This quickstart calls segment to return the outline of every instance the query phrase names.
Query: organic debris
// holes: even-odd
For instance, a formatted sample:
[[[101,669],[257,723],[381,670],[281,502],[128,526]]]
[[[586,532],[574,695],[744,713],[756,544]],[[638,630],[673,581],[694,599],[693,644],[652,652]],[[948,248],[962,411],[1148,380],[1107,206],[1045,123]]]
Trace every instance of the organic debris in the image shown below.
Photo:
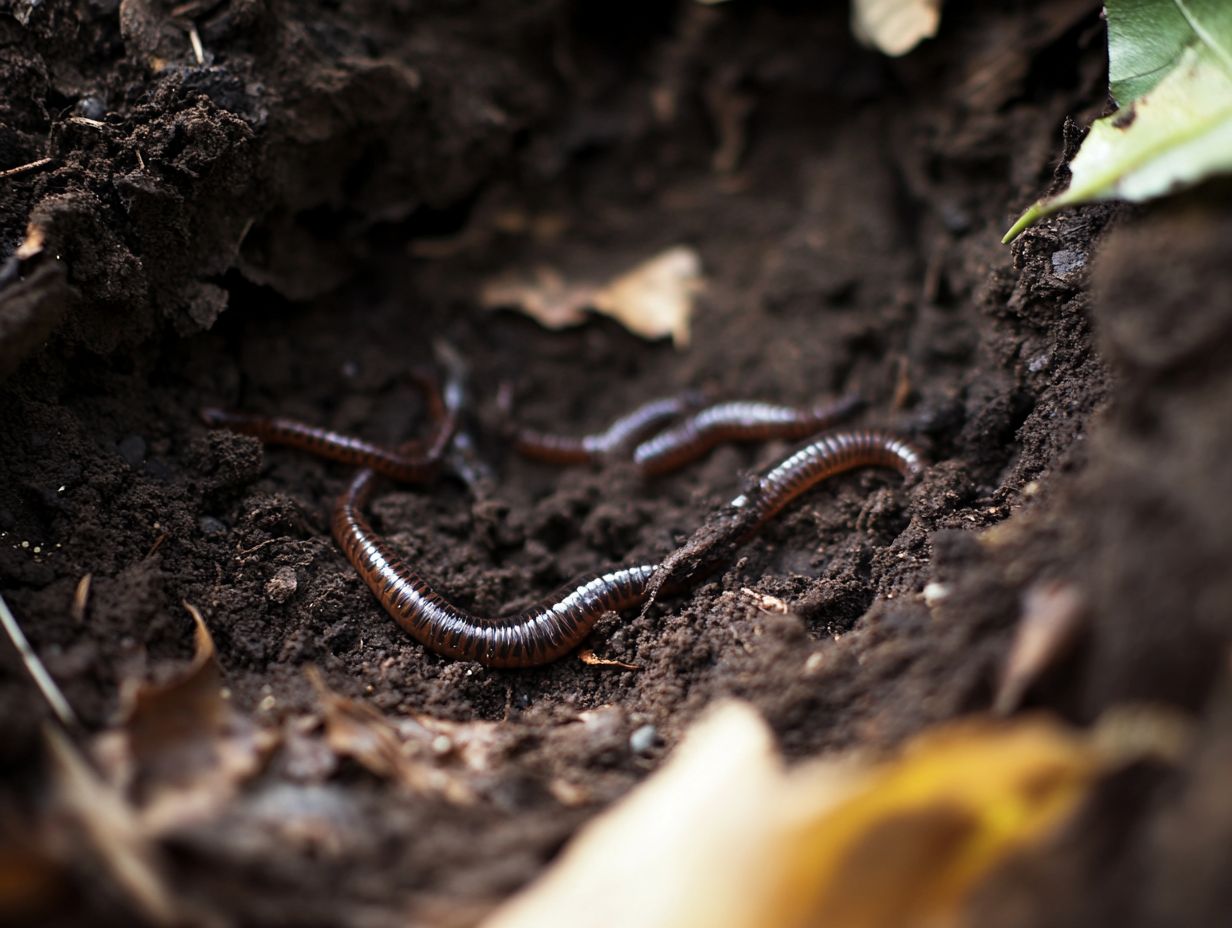
[[[852,0],[852,31],[860,41],[892,57],[903,56],[922,41],[935,35],[939,26],[941,0]]]
[[[464,805],[474,804],[480,796],[473,779],[491,773],[498,744],[499,727],[489,722],[454,723],[423,717],[409,717],[396,724],[369,704],[349,699],[330,690],[316,669],[310,669],[309,677],[318,694],[323,709],[327,742],[333,753],[353,759],[376,776],[396,781],[411,791],[440,796],[453,803]]]
[[[68,738],[59,729],[47,728],[45,738],[57,784],[59,801],[77,822],[117,883],[141,912],[156,925],[182,924],[181,910],[163,876],[164,865],[161,854],[134,810],[120,792],[99,777]]]
[[[196,650],[191,665],[170,683],[129,685],[121,698],[126,707],[120,728],[99,737],[96,748],[112,783],[132,798],[146,832],[156,834],[208,819],[235,796],[241,785],[258,773],[278,742],[278,733],[257,727],[250,718],[236,711],[222,693],[222,678],[213,640],[198,609],[185,603],[196,627]]]
[[[703,285],[700,260],[694,249],[676,245],[602,283],[583,277],[572,277],[556,268],[540,265],[527,274],[522,272],[504,275],[490,281],[483,287],[479,298],[482,305],[490,309],[514,307],[533,317],[547,328],[556,329],[578,325],[586,321],[588,309],[613,317],[633,333],[650,340],[670,336],[677,347],[687,346],[690,335],[690,323],[694,302]]]
[[[824,925],[833,928],[958,925],[965,901],[980,881],[1014,853],[1047,839],[1070,815],[1102,775],[1155,742],[1150,725],[1136,724],[1130,737],[1119,724],[1090,736],[1041,718],[1010,723],[979,719],[956,722],[921,734],[895,758],[880,764],[856,755],[785,769],[765,722],[745,703],[726,703],[696,725],[667,766],[580,833],[552,870],[485,923],[485,928],[551,928],[576,924],[578,912],[587,911],[589,926],[745,928]],[[1172,726],[1162,726],[1164,742],[1173,743]]]

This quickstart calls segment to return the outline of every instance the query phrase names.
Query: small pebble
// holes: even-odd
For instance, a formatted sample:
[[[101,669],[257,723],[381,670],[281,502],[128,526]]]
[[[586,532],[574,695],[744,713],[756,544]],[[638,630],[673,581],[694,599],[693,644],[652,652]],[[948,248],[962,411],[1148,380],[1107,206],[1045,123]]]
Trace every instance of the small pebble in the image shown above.
[[[971,218],[969,213],[956,203],[949,202],[941,204],[940,217],[942,222],[948,231],[955,234],[961,234],[967,232],[971,226]]]
[[[923,597],[926,604],[931,607],[936,605],[948,598],[951,592],[950,585],[934,581],[927,584],[924,588],[922,592]]]
[[[1049,367],[1051,363],[1051,354],[1048,352],[1044,352],[1031,359],[1028,363],[1028,370],[1032,373],[1037,373]]]
[[[101,121],[106,115],[107,111],[105,102],[96,96],[88,95],[79,99],[74,108],[76,115],[95,121]]]
[[[1054,274],[1060,277],[1064,277],[1085,267],[1086,261],[1086,256],[1082,251],[1067,248],[1059,250],[1051,255],[1051,262]]]
[[[265,585],[265,592],[268,598],[276,603],[283,603],[293,595],[297,588],[297,577],[293,568],[286,566],[278,569]]]
[[[135,467],[139,465],[144,461],[146,453],[146,442],[140,435],[127,435],[117,443],[117,450],[120,455],[130,466]]]
[[[202,533],[208,536],[216,536],[225,534],[227,531],[227,526],[220,520],[211,516],[202,516],[199,521],[199,527]]]
[[[649,753],[654,747],[659,737],[656,727],[651,724],[646,724],[633,731],[629,739],[630,748],[633,753],[641,755]]]

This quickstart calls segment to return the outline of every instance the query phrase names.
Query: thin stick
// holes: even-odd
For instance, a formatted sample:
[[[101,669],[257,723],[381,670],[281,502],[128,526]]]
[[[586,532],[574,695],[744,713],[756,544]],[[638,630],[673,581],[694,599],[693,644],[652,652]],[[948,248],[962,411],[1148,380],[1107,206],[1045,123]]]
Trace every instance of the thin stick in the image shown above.
[[[188,32],[190,42],[197,64],[204,65],[204,50],[198,30],[195,24],[190,24]]]
[[[77,726],[77,719],[68,702],[33,650],[4,599],[0,595],[0,622],[16,647],[30,675],[57,716],[66,727],[72,728]]]
[[[31,162],[23,165],[0,171],[0,180],[43,167],[51,163],[53,159],[49,157]]]

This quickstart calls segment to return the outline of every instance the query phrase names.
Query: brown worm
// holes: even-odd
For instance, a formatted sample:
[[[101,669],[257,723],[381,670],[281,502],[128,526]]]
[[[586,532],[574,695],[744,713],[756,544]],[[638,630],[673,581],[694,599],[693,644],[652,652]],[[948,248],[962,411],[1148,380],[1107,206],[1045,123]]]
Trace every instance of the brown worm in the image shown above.
[[[389,547],[365,519],[361,511],[371,491],[375,473],[368,469],[360,471],[336,503],[332,521],[332,533],[353,566],[396,622],[426,647],[446,657],[473,660],[492,667],[529,667],[554,661],[579,646],[602,614],[643,604],[652,593],[680,592],[717,565],[717,559],[702,557],[707,569],[676,570],[682,558],[670,558],[662,564],[622,568],[582,580],[551,603],[501,617],[476,616],[449,603]],[[803,492],[829,476],[864,466],[891,467],[910,478],[924,467],[919,452],[905,441],[880,430],[832,433],[793,454],[761,477],[755,489],[734,499],[726,511],[738,513],[726,533],[724,554],[748,540],[763,524]]]
[[[671,472],[699,458],[720,443],[763,441],[774,439],[799,439],[827,429],[854,413],[863,405],[863,399],[854,395],[848,395],[826,404],[803,409],[758,402],[728,402],[708,406],[676,425],[637,445],[633,452],[633,463],[644,476],[658,476]]]
[[[371,527],[361,512],[370,491],[375,472],[361,469],[336,504],[331,529],[344,553],[388,613],[406,631],[431,650],[448,658],[473,660],[492,667],[528,667],[552,662],[575,648],[586,637],[597,620],[606,612],[622,610],[641,603],[656,567],[650,564],[615,570],[579,582],[552,603],[505,616],[491,618],[476,616],[447,602],[410,568]]]
[[[827,434],[789,456],[760,477],[754,489],[735,498],[730,504],[731,508],[747,510],[753,519],[755,531],[800,495],[827,478],[848,471],[865,467],[882,467],[896,470],[907,480],[922,472],[924,465],[921,451],[905,440],[882,430],[852,430]]]
[[[352,436],[282,417],[267,417],[226,411],[208,406],[200,411],[201,418],[209,427],[222,428],[254,436],[266,443],[294,447],[328,459],[372,469],[401,482],[420,483],[431,481],[439,472],[444,452],[454,432],[454,417],[434,410],[432,417],[439,420],[438,430],[430,445],[419,453],[415,453],[416,444],[410,441],[395,450]]]
[[[896,470],[907,480],[922,472],[924,465],[921,451],[902,438],[882,430],[852,430],[829,433],[793,453],[755,480],[750,489],[713,513],[695,534],[660,563],[649,588],[647,599],[652,600],[662,592],[670,593],[693,586],[731,559],[737,550],[755,536],[762,526],[799,496],[829,477],[864,467],[882,467]]]
[[[679,395],[651,400],[618,419],[603,431],[578,437],[549,433],[512,425],[508,427],[509,438],[515,451],[525,457],[547,463],[564,465],[596,462],[627,451],[637,440],[673,419],[702,405],[703,399],[700,393],[690,391]],[[503,386],[497,401],[507,417],[511,412],[511,400],[508,387]]]

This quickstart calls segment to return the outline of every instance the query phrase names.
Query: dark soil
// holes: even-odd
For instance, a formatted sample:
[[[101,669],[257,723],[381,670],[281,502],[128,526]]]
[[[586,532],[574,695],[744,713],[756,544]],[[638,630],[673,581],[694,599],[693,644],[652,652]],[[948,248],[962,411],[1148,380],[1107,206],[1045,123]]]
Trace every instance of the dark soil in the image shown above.
[[[195,63],[185,25],[157,1],[12,2],[0,11],[0,170],[47,157],[50,164],[0,180],[0,475],[0,590],[88,730],[114,722],[124,681],[168,677],[193,651],[185,600],[204,612],[235,704],[266,722],[314,709],[305,667],[317,666],[330,687],[386,711],[504,722],[501,756],[477,808],[409,793],[354,766],[340,772],[347,827],[330,853],[243,834],[243,810],[175,836],[169,845],[177,890],[244,924],[467,923],[537,874],[577,826],[652,771],[702,709],[726,695],[752,700],[794,758],[855,746],[885,748],[939,721],[989,709],[1026,590],[1058,578],[1079,590],[1088,620],[1080,646],[1030,689],[1026,703],[1085,724],[1118,703],[1165,703],[1193,716],[1199,737],[1180,769],[1109,783],[1075,829],[1005,876],[985,924],[1215,924],[1232,906],[1232,809],[1225,783],[1232,743],[1232,469],[1232,213],[1218,184],[1144,210],[1092,206],[1062,214],[1008,249],[997,243],[1016,211],[1053,182],[1059,153],[1108,102],[1098,3],[946,4],[942,35],[899,62],[855,45],[840,4],[371,3],[300,5],[244,0],[192,7],[206,61]],[[645,484],[625,465],[558,470],[509,457],[496,431],[495,385],[513,381],[525,419],[571,433],[595,429],[643,400],[701,385],[725,397],[804,403],[854,389],[871,400],[862,422],[890,425],[921,442],[933,463],[917,483],[867,471],[828,482],[767,527],[734,564],[693,592],[599,624],[588,645],[639,670],[589,666],[573,657],[536,671],[495,671],[430,655],[388,620],[328,536],[328,511],[348,469],[200,425],[202,404],[282,414],[392,442],[426,428],[406,369],[430,361],[443,339],[470,365],[479,452],[495,479],[378,490],[373,520],[445,592],[481,612],[523,607],[595,567],[663,557],[786,445],[720,449],[680,474]],[[606,320],[552,333],[520,315],[479,310],[477,285],[510,268],[630,263],[682,242],[699,250],[708,280],[687,350],[643,342]],[[46,782],[38,729],[49,714],[8,645],[0,649],[0,767],[16,792],[0,801],[0,821],[34,822]],[[131,924],[135,913],[84,863],[36,918]],[[74,588],[84,573],[94,576],[85,622],[71,617]],[[649,723],[658,737],[635,753],[629,735]],[[784,600],[786,616],[760,610],[760,594]],[[581,711],[608,706],[602,724],[576,723]],[[929,605],[921,592],[931,581],[950,593]],[[275,762],[259,789],[290,780]]]

